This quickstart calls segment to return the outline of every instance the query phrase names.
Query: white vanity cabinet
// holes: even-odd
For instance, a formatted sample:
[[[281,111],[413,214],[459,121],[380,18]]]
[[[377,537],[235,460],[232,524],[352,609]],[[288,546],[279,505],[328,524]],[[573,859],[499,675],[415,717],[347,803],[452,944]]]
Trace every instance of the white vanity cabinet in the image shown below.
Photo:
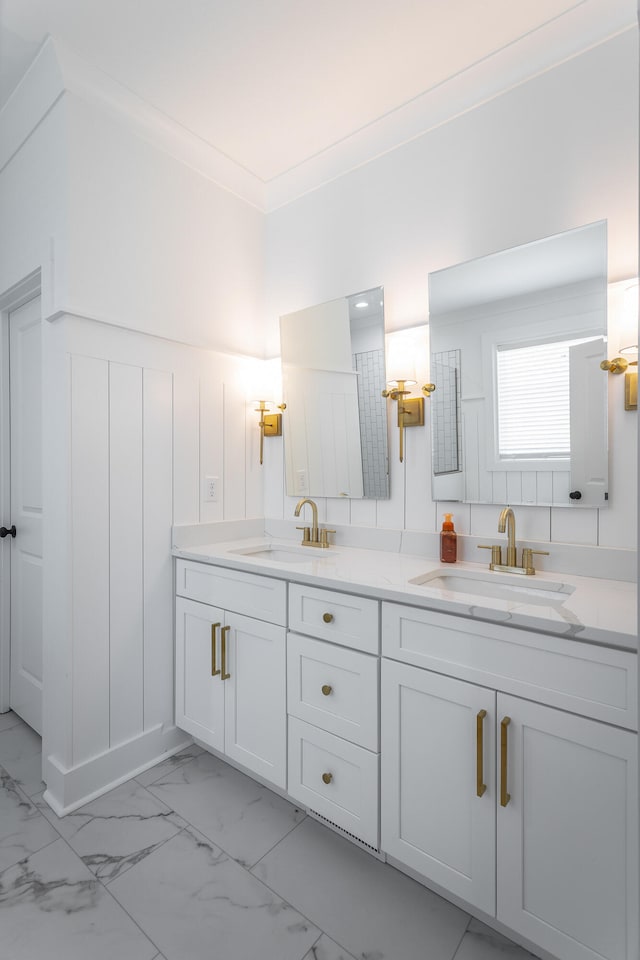
[[[291,583],[289,597],[289,624],[291,630],[305,630],[305,635],[290,631],[287,639],[288,751],[288,793],[300,803],[371,847],[379,848],[379,604],[374,600]]]
[[[637,849],[637,734],[594,719],[592,715],[612,710],[630,726],[635,722],[634,655],[554,638],[546,638],[504,628],[387,603],[383,607],[383,654],[419,662],[421,666],[382,659],[381,817],[383,850],[388,854],[563,960],[631,960],[637,943],[638,880],[635,859],[627,853]],[[515,644],[503,660],[495,655],[504,643]],[[533,697],[514,696],[514,689]],[[553,700],[553,706],[531,700]]]
[[[637,702],[637,654],[580,640],[581,625],[573,614],[551,611],[564,634],[538,633],[485,619],[479,606],[467,617],[426,609],[406,593],[396,600],[364,596],[284,577],[256,574],[180,558],[176,565],[176,723],[212,749],[281,789],[305,808],[496,925],[559,960],[637,960],[638,923]]]
[[[175,660],[176,676],[176,724],[190,734],[278,787],[286,788],[286,584],[281,581],[180,560],[177,565],[176,632]],[[268,622],[248,613],[266,614],[277,622]]]
[[[495,723],[495,691],[388,660],[383,660],[381,696],[381,823],[382,847],[386,853],[491,915],[495,914],[496,829],[495,806],[495,755],[491,743],[491,728]],[[486,787],[483,798],[477,799],[476,772]],[[481,713],[479,732],[483,757],[478,761],[476,734]]]

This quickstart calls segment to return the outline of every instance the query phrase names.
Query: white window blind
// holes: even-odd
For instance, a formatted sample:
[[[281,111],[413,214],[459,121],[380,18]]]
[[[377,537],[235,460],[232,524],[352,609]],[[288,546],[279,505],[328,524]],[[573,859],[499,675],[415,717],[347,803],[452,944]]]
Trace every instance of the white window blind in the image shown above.
[[[497,346],[497,395],[498,445],[499,457],[503,459],[551,459],[568,458],[570,453],[569,364],[569,347],[583,340],[562,340],[517,347]]]

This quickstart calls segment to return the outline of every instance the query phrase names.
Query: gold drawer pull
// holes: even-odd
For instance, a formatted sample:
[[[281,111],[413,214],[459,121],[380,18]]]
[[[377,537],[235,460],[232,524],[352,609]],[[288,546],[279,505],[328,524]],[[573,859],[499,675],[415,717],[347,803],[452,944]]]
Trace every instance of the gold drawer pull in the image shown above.
[[[334,614],[330,613],[327,612],[323,614],[323,621],[328,624],[333,622],[334,618]]]
[[[333,778],[333,777],[332,773],[328,772],[322,774],[322,779],[324,783],[328,785],[332,782]]]
[[[220,674],[220,669],[217,669],[216,662],[216,630],[222,625],[219,623],[215,623],[211,625],[211,676],[213,677]]]
[[[226,657],[227,653],[226,644],[226,637],[231,628],[230,626],[223,626],[221,633],[221,667],[222,671],[221,676],[221,680],[227,680],[231,675],[227,672]]]
[[[483,709],[478,712],[476,720],[476,736],[477,740],[476,761],[476,792],[478,797],[482,797],[486,790],[486,785],[483,781],[484,777],[483,770],[483,721],[487,714],[486,710]]]
[[[500,792],[500,802],[501,806],[506,807],[511,798],[507,790],[507,746],[508,748],[507,731],[508,727],[511,721],[507,715],[501,722],[501,769]]]
[[[324,684],[326,685],[322,685],[321,690],[323,695],[325,696],[329,696],[332,692],[332,688],[330,685]]]

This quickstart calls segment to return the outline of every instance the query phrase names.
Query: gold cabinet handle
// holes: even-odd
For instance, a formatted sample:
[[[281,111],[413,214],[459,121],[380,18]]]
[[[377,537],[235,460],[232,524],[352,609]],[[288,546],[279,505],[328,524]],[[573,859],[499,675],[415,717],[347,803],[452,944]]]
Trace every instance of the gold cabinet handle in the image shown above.
[[[332,692],[332,686],[325,684],[321,687],[322,694],[325,696],[329,696]]]
[[[483,721],[487,714],[486,710],[483,709],[478,712],[476,719],[476,778],[476,792],[478,797],[482,797],[486,790],[486,784],[484,784],[483,761]]]
[[[231,628],[230,626],[223,626],[221,633],[221,680],[226,680],[230,677],[230,673],[227,672],[226,659],[226,637]]]
[[[328,624],[329,623],[333,622],[334,618],[334,614],[330,613],[327,612],[323,614],[323,621]]]
[[[216,630],[222,625],[219,623],[215,623],[211,625],[211,676],[213,677],[220,674],[220,669],[217,668],[216,663]]]
[[[510,717],[506,716],[501,722],[501,768],[500,791],[500,802],[501,806],[506,807],[511,798],[507,790],[507,750],[508,744],[507,733],[508,727],[511,721]]]
[[[328,772],[322,774],[322,779],[324,783],[328,785],[332,782],[333,778],[333,777],[332,773]]]

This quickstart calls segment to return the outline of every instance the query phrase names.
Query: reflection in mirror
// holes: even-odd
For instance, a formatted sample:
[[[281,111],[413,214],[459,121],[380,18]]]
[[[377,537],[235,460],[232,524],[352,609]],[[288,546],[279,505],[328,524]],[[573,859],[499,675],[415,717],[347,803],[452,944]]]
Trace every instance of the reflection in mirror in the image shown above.
[[[283,397],[285,401],[284,432],[287,494],[293,496],[313,496],[384,499],[389,497],[386,404],[381,395],[385,380],[383,287],[379,287],[282,316],[280,321]]]
[[[435,500],[454,500],[474,503],[603,506],[608,502],[607,435],[607,379],[598,368],[606,353],[607,257],[606,221],[593,224],[432,273],[429,278],[431,377],[438,387],[432,398],[432,495]]]

